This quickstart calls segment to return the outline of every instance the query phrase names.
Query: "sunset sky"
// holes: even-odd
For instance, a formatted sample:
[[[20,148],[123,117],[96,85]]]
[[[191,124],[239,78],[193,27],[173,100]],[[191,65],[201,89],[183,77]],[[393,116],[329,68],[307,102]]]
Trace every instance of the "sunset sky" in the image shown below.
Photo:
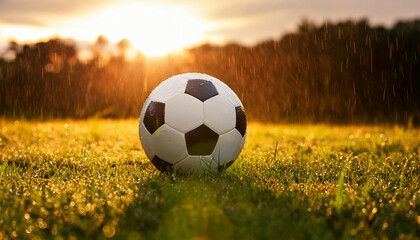
[[[235,42],[249,45],[265,39],[276,38],[289,31],[293,31],[303,18],[319,23],[329,20],[334,21],[353,19],[368,18],[373,25],[381,24],[390,26],[398,20],[409,20],[420,16],[420,0],[354,0],[350,1],[340,0],[291,0],[287,1],[279,0],[170,0],[67,0],[0,0],[0,55],[11,38],[20,42],[35,41],[53,36],[57,36],[91,42],[102,34],[112,41],[116,42],[124,38],[128,39],[135,47],[150,56],[157,55],[163,55],[174,50],[204,42],[218,43]]]

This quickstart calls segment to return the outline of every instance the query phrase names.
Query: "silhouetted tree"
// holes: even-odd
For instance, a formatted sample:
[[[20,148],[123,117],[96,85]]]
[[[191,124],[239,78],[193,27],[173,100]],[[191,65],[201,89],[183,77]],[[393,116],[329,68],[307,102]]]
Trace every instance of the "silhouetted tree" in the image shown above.
[[[302,21],[297,30],[278,39],[262,42],[252,47],[246,47],[236,44],[228,44],[224,46],[201,45],[181,54],[171,54],[161,58],[147,58],[140,53],[131,61],[127,61],[127,50],[131,47],[127,39],[113,45],[103,36],[99,36],[96,42],[91,46],[92,58],[83,62],[78,59],[75,43],[59,39],[21,46],[14,42],[10,42],[9,51],[16,56],[14,60],[0,60],[0,114],[7,117],[47,118],[54,117],[138,117],[142,104],[152,89],[168,77],[185,72],[205,72],[226,82],[238,95],[244,103],[250,119],[267,121],[356,123],[388,122],[420,124],[420,20],[398,22],[391,29],[370,26],[367,20],[329,23],[318,26],[306,20]]]

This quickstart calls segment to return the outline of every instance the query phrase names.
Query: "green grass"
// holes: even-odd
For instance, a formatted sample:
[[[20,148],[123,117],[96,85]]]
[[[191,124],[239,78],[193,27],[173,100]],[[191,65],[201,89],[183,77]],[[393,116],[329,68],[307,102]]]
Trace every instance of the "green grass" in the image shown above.
[[[238,160],[224,172],[191,176],[164,175],[158,172],[145,157],[138,139],[137,120],[111,121],[106,120],[33,122],[13,122],[2,120],[0,126],[0,238],[39,239],[104,239],[110,237],[125,239],[326,239],[368,238],[389,239],[401,238],[420,239],[420,213],[419,187],[420,165],[420,130],[395,127],[368,127],[313,125],[273,125],[249,124],[246,144]]]

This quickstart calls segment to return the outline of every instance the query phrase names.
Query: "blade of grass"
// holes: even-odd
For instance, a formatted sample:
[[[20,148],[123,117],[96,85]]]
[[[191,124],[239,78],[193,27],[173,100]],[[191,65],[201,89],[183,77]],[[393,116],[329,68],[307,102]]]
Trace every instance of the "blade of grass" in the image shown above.
[[[336,195],[335,203],[335,207],[338,212],[340,212],[343,203],[344,187],[344,180],[345,172],[343,169],[340,173],[339,180],[339,184]]]
[[[4,172],[5,172],[7,165],[8,165],[6,161],[4,161],[0,169],[0,185],[1,185]]]

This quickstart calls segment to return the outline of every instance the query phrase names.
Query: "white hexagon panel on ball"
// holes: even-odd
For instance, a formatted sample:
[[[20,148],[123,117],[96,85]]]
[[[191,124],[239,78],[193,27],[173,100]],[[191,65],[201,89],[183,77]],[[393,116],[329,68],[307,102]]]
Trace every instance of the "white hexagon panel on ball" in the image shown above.
[[[188,157],[179,162],[179,163],[175,164],[174,168],[176,172],[181,173],[196,173],[216,171],[218,170],[218,166],[216,161],[210,156],[188,156]]]
[[[184,158],[188,155],[186,145],[184,138],[184,134],[176,130],[165,124],[165,125],[161,126],[158,130],[154,132],[151,139],[152,145],[154,149],[155,155],[167,162],[171,164],[175,164]]]
[[[213,158],[215,159],[219,166],[224,166],[229,167],[237,158],[238,157],[243,144],[243,139],[240,133],[235,129],[232,130],[220,136],[218,141],[212,154]],[[230,146],[229,148],[224,146]]]
[[[146,155],[149,159],[152,159],[155,155],[154,149],[153,148],[151,144],[152,142],[152,136],[149,132],[145,127],[142,121],[140,121],[139,126],[139,135],[142,146]]]
[[[175,76],[170,78],[163,82],[155,88],[152,92],[149,97],[152,100],[162,102],[166,102],[172,98],[180,94],[184,93],[186,85],[186,83],[188,79],[184,77],[180,76]]]
[[[204,124],[213,130],[220,135],[225,133],[235,128],[236,120],[235,108],[227,99],[220,95],[214,97],[209,99],[204,102]]]
[[[203,123],[203,103],[199,100],[192,96],[184,93],[183,93],[171,99],[166,103],[165,114],[165,123],[179,131],[185,133],[199,126]]]
[[[243,107],[242,103],[233,90],[227,85],[223,82],[211,76],[209,76],[210,81],[214,84],[220,95],[224,97],[228,100],[236,107],[236,106],[240,106]]]

